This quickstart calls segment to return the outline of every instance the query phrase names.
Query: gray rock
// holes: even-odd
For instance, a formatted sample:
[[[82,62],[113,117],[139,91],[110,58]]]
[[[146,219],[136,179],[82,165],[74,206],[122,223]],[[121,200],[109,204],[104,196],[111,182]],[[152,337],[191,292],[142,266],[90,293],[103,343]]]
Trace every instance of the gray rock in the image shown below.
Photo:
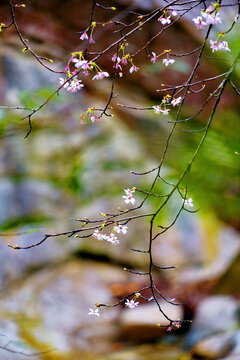
[[[237,312],[238,312],[238,302],[229,296],[211,296],[201,302],[196,312],[195,318],[192,325],[189,333],[186,339],[186,346],[191,347],[197,342],[207,337],[218,333],[225,332],[232,329],[237,326],[238,318]]]

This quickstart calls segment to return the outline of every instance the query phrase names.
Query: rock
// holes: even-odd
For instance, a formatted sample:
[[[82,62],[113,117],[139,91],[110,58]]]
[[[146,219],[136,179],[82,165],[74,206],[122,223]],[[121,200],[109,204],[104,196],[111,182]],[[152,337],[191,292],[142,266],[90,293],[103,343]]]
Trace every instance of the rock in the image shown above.
[[[234,345],[233,336],[231,333],[222,333],[220,334],[214,335],[205,339],[201,340],[195,345],[191,351],[192,354],[197,357],[209,359],[216,359],[220,357],[224,356],[229,353],[233,346]]]
[[[120,320],[120,329],[121,335],[125,338],[129,340],[138,342],[155,339],[161,335],[166,334],[166,328],[162,328],[156,325],[159,324],[164,325],[168,325],[169,323],[167,319],[160,313],[158,307],[154,302],[150,304],[142,305],[134,309],[127,309],[125,308],[121,315]],[[179,306],[174,306],[165,302],[159,302],[164,312],[172,319],[183,319],[183,309]]]
[[[191,348],[195,343],[207,337],[220,332],[225,332],[237,326],[238,319],[237,315],[238,309],[238,302],[229,296],[222,296],[212,296],[207,298],[201,302],[196,312],[195,318],[192,325],[189,333],[186,339],[186,345]]]
[[[98,302],[107,303],[113,302],[109,287],[114,281],[125,281],[127,274],[123,271],[113,266],[84,261],[70,261],[57,266],[46,269],[28,277],[25,281],[21,281],[21,286],[16,285],[7,290],[1,292],[0,305],[0,334],[6,334],[6,324],[17,327],[15,333],[19,334],[18,341],[23,343],[28,353],[46,350],[55,348],[64,355],[73,349],[82,349],[82,351],[108,351],[117,333],[115,321],[119,311],[119,307],[108,310],[103,308],[100,317],[88,315],[89,308],[95,308],[94,304]],[[73,354],[72,358],[79,358]],[[10,335],[8,330],[8,339]]]

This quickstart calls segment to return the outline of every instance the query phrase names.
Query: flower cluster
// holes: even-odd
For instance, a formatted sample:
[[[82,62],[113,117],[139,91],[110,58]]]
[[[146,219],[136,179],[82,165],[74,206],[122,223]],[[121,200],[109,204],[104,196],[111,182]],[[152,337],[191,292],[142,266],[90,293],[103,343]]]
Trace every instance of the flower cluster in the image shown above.
[[[218,3],[216,3],[211,5],[205,10],[201,10],[201,16],[194,18],[192,20],[198,29],[202,29],[205,26],[210,25],[214,25],[218,24],[222,22],[221,18],[218,13],[219,9],[220,8]]]
[[[175,98],[171,98],[171,96],[170,95],[166,95],[163,99],[161,104],[159,105],[153,106],[153,110],[154,109],[156,114],[168,115],[170,109],[165,106],[169,105],[172,105],[174,107],[182,102],[182,97]]]
[[[99,230],[95,230],[93,234],[91,235],[94,237],[98,240],[104,240],[109,242],[115,245],[119,244],[119,241],[116,235],[116,233],[121,234],[121,233],[125,235],[126,233],[127,235],[128,227],[125,225],[121,225],[123,224],[116,223],[110,235],[103,234],[102,231],[104,229],[105,225],[105,223],[102,224],[100,232]]]
[[[176,10],[172,10],[169,12],[166,10],[165,9],[163,13],[158,19],[158,21],[163,25],[167,25],[171,23],[171,16],[177,16],[177,12]]]
[[[130,54],[129,53],[125,53],[125,48],[129,45],[125,42],[123,42],[120,47],[119,50],[120,54],[121,52],[122,54],[120,57],[118,54],[114,54],[112,57],[112,61],[114,62],[114,66],[112,66],[120,72],[118,73],[119,77],[122,77],[123,75],[123,70],[122,66],[130,64],[129,72],[132,74],[133,72],[137,72],[139,69],[135,64],[134,66],[133,60]]]
[[[221,50],[223,51],[227,51],[231,52],[231,50],[229,49],[227,41],[219,40],[219,37],[216,41],[210,40],[210,48],[212,49],[212,53],[213,52]]]
[[[68,79],[60,78],[59,80],[59,84],[62,85],[63,85],[63,87],[67,89],[67,91],[71,92],[72,93],[78,92],[84,85],[83,85],[81,80],[75,79],[73,79],[69,81],[66,80]]]
[[[96,114],[96,107],[90,107],[92,108],[88,108],[88,110],[80,115],[80,124],[86,124],[86,120],[87,118],[93,123],[99,120],[99,118]]]
[[[124,189],[124,191],[126,195],[121,197],[124,199],[126,200],[124,200],[126,204],[132,203],[130,204],[134,205],[135,203],[135,198],[131,195],[135,192],[135,188],[131,188],[133,189]]]
[[[164,58],[162,61],[165,66],[169,66],[167,65],[172,64],[176,61],[173,59],[169,58],[169,54],[171,50],[164,50],[161,54],[157,55],[156,54],[155,52],[152,52],[152,55],[150,59],[151,62],[154,63],[157,61],[159,57],[165,54],[167,54],[167,58]]]

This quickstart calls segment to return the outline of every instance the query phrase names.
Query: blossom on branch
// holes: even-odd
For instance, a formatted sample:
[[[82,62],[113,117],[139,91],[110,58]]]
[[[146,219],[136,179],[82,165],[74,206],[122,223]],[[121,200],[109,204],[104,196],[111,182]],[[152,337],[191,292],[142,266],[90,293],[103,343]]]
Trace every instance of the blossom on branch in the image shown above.
[[[99,311],[101,309],[98,308],[94,309],[94,310],[90,308],[89,307],[90,313],[89,311],[88,315],[94,315],[99,317],[100,316]]]
[[[85,86],[83,85],[81,80],[75,79],[73,80],[72,81],[71,79],[70,84],[67,89],[68,91],[74,93],[78,91],[83,87]]]
[[[182,100],[182,97],[177,97],[179,98],[174,98],[171,102],[171,103],[173,106],[174,108],[175,106],[180,104]]]
[[[120,225],[115,226],[113,230],[118,233],[121,233],[126,234],[127,232],[128,227],[125,225],[124,225],[118,224]]]
[[[194,205],[193,206],[193,202],[192,198],[188,198],[190,199],[184,199],[186,200],[183,199],[184,206],[189,207],[193,207]]]
[[[124,189],[126,196],[121,196],[126,200],[124,200],[126,204],[130,203],[134,205],[135,203],[135,198],[133,198],[132,193],[136,191],[134,190],[128,189]]]
[[[131,308],[129,309],[133,309],[139,305],[139,302],[135,302],[132,298],[132,300],[127,299],[125,303],[125,306]]]
[[[200,16],[196,17],[198,18],[193,18],[192,20],[196,26],[197,29],[202,29],[205,25],[206,27],[207,23],[203,21],[202,17]]]
[[[93,80],[101,80],[106,77],[109,77],[109,74],[110,73],[101,71],[97,73],[92,79]]]
[[[165,66],[169,66],[167,65],[172,64],[176,61],[174,59],[166,58],[162,60],[162,61]]]

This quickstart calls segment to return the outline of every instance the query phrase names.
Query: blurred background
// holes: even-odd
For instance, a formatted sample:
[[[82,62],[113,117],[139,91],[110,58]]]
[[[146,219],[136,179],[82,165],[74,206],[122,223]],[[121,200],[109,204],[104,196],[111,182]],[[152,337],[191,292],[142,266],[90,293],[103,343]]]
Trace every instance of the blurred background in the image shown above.
[[[27,140],[22,140],[28,129],[27,121],[19,121],[27,112],[0,108],[0,345],[28,354],[48,351],[32,358],[42,360],[141,360],[240,359],[239,302],[240,245],[239,232],[239,157],[235,152],[239,151],[239,100],[231,86],[227,87],[204,145],[192,168],[188,191],[199,211],[195,214],[182,213],[176,225],[164,234],[154,245],[154,259],[159,265],[178,266],[175,270],[155,273],[156,283],[167,298],[175,298],[184,305],[178,307],[162,305],[170,317],[193,320],[193,323],[171,333],[157,327],[156,323],[166,323],[153,303],[142,303],[134,310],[121,307],[102,311],[99,318],[88,315],[89,307],[94,308],[95,302],[112,303],[148,284],[142,277],[123,272],[123,267],[144,271],[148,265],[145,255],[132,252],[131,247],[145,248],[148,240],[148,222],[141,220],[130,223],[128,232],[116,248],[91,238],[83,240],[68,237],[52,238],[39,247],[26,251],[13,251],[7,244],[24,246],[39,241],[44,233],[51,233],[74,229],[78,225],[73,219],[87,217],[95,218],[101,212],[111,212],[123,205],[123,189],[136,186],[147,190],[153,179],[151,175],[136,177],[128,170],[145,171],[158,164],[171,126],[167,120],[174,120],[175,110],[171,111],[172,115],[162,119],[151,111],[134,111],[115,105],[152,106],[161,103],[161,94],[155,91],[164,83],[175,85],[185,81],[198,55],[176,59],[170,70],[159,61],[153,65],[145,52],[140,52],[133,61],[141,69],[132,76],[126,69],[116,85],[117,98],[112,102],[114,117],[104,117],[97,123],[84,126],[79,124],[80,114],[90,106],[105,107],[111,88],[111,80],[93,81],[87,78],[83,79],[85,88],[76,94],[69,94],[63,90],[42,110],[33,117],[33,131]],[[84,48],[77,32],[87,29],[92,1],[26,1],[26,8],[15,9],[19,27],[36,53],[54,59],[53,67],[58,71],[66,66],[71,52]],[[59,76],[44,69],[29,54],[22,54],[22,48],[14,28],[1,32],[0,63],[0,105],[35,107],[45,100],[58,86]],[[206,124],[211,108],[207,107],[196,119],[178,126],[171,141],[162,174],[168,182],[176,182],[199,142],[202,133],[188,133],[181,131],[200,129]],[[193,30],[192,18],[198,16],[201,7],[195,9],[155,40],[148,49],[157,53],[170,48],[176,53],[184,53],[200,46],[203,36],[201,31]],[[227,70],[235,58],[240,45],[238,24],[226,38],[232,53],[213,53],[208,48],[194,80],[215,76]],[[128,23],[136,19],[136,13],[144,14],[165,3],[164,1],[119,1],[101,1],[101,5],[114,6],[118,9],[112,12],[97,8],[95,15],[97,21],[117,20]],[[153,21],[128,40],[130,53],[137,51],[161,28],[159,22]],[[220,83],[212,80],[201,93],[189,95],[182,116],[190,116],[198,110],[210,92]],[[96,44],[91,47],[94,52],[104,48],[118,38],[118,34],[112,35],[112,26],[106,26],[93,33]],[[164,227],[171,222],[179,206],[180,198],[175,196],[158,219]],[[225,31],[238,11],[233,6],[220,11],[224,23],[213,30],[212,39],[216,39],[216,31]],[[103,70],[113,74],[111,58],[114,52],[100,58],[99,63]],[[10,20],[7,1],[2,1],[0,6],[1,22],[8,24]],[[0,350],[0,358],[4,360],[23,359],[23,355]],[[150,211],[160,204],[158,199],[150,199],[142,211]],[[157,185],[158,193],[167,193],[169,186],[160,181]],[[240,68],[238,64],[234,73],[235,85],[239,86]],[[136,195],[137,202],[142,200],[141,194]]]

